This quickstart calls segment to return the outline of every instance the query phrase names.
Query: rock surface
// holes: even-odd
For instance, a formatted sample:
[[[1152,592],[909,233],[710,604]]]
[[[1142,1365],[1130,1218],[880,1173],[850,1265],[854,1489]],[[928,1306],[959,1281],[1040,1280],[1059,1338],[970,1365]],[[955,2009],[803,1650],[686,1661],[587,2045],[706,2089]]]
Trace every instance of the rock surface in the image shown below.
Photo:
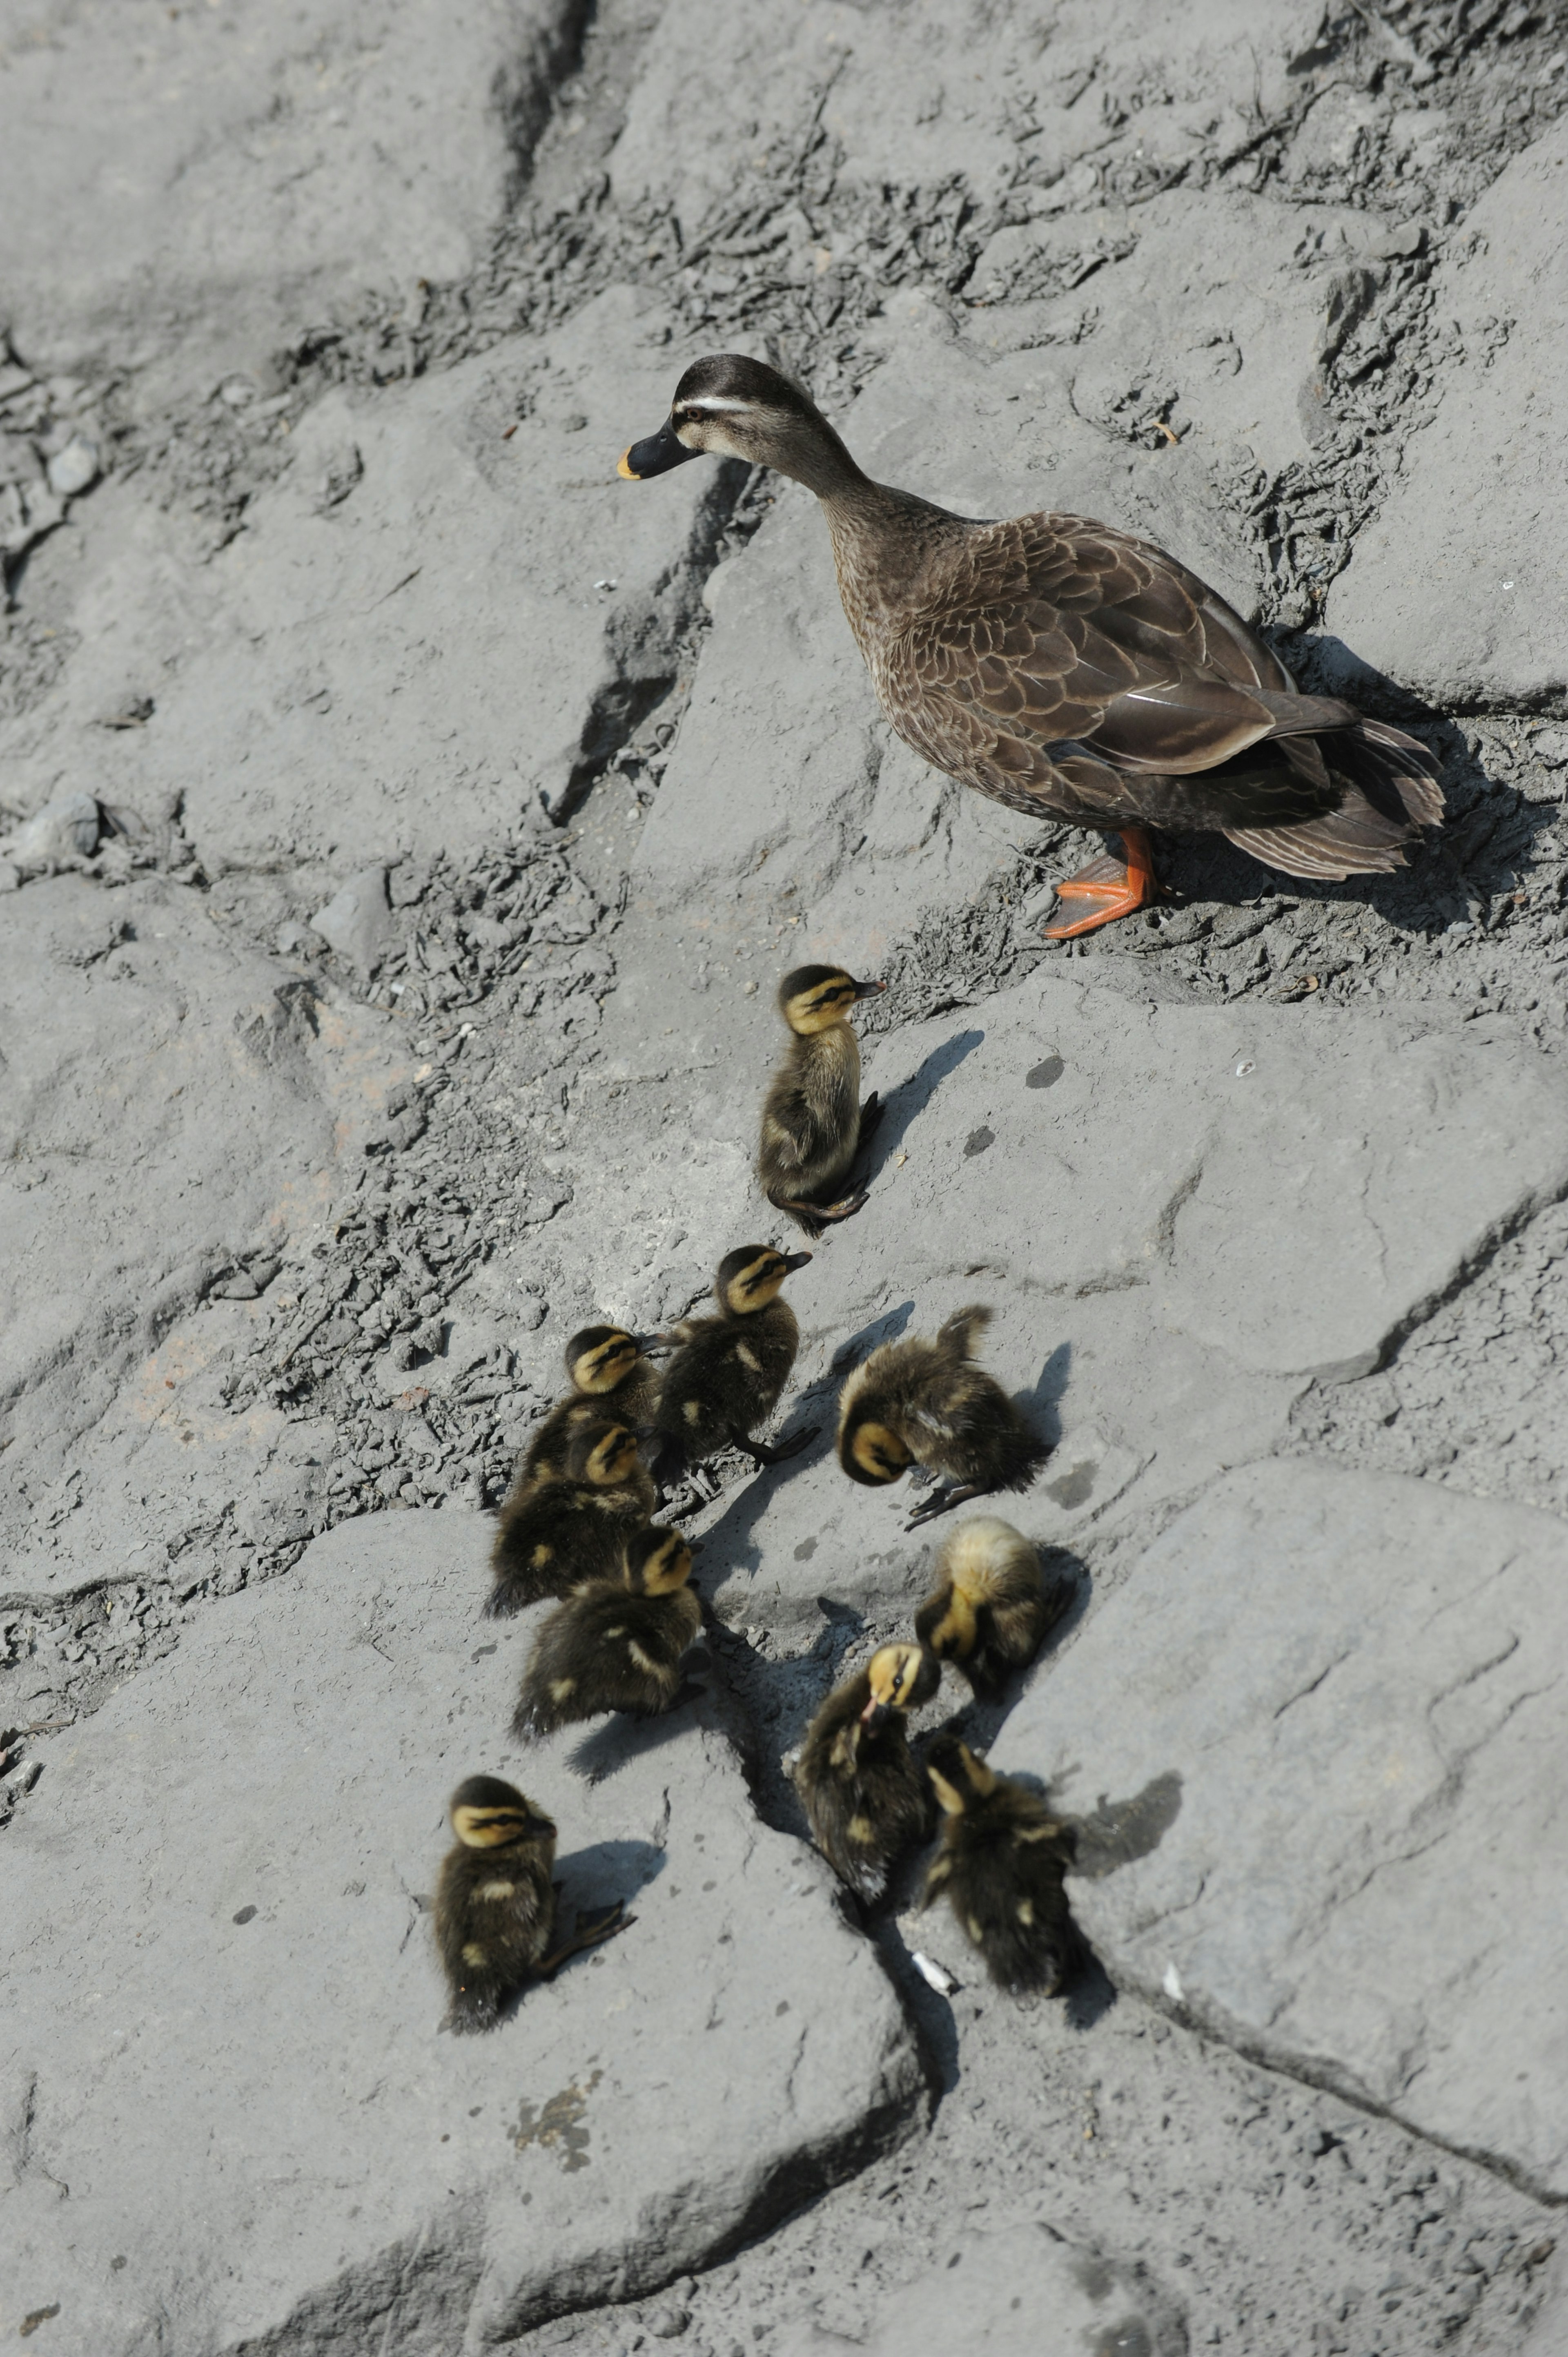
[[[1053,1673],[1037,1679],[994,1748],[997,1765],[1045,1777],[1058,1803],[1089,1823],[1084,1856],[1102,1869],[1070,1882],[1075,1910],[1112,1978],[1268,2062],[1389,2112],[1426,2136],[1484,2159],[1553,2201],[1568,2191],[1568,2033],[1551,1973],[1562,1935],[1560,1896],[1567,1863],[1554,1727],[1568,1646],[1559,1523],[1499,1502],[1444,1496],[1416,1483],[1281,1464],[1244,1469],[1216,1484],[1168,1528]],[[1116,1722],[1119,1784],[1107,1795],[1103,1730]],[[1093,1846],[1096,1811],[1114,1824]]]
[[[1326,622],[1365,657],[1436,702],[1568,710],[1568,593],[1554,552],[1568,516],[1559,456],[1565,429],[1557,356],[1568,329],[1568,126],[1562,125],[1510,164],[1467,217],[1465,237],[1434,285],[1434,313],[1446,352],[1435,415],[1412,437],[1398,482],[1328,602]]]
[[[314,0],[306,9],[233,13],[91,0],[19,17],[8,52],[7,135],[0,177],[0,262],[17,331],[59,367],[73,367],[112,337],[132,337],[142,376],[188,384],[201,373],[263,369],[289,329],[387,280],[406,286],[471,268],[488,228],[546,114],[551,70],[571,46],[570,11],[557,0],[460,0],[458,6],[388,6],[376,0]]]
[[[13,2140],[5,2320],[59,2301],[49,2345],[91,2357],[140,2348],[155,2315],[185,2350],[329,2347],[346,2328],[388,2335],[387,2346],[483,2348],[607,2290],[632,2297],[701,2264],[908,2130],[918,2117],[922,2079],[901,2009],[870,1948],[843,1923],[826,1867],[801,1846],[757,1825],[736,1758],[706,1704],[670,1729],[599,1738],[599,1785],[574,1774],[565,1745],[521,1759],[500,1738],[527,1631],[481,1623],[484,1530],[471,1516],[363,1522],[319,1543],[285,1586],[239,1597],[171,1662],[121,1694],[50,1767],[7,1846],[13,1979],[5,1999],[5,2113]],[[478,1769],[516,1778],[558,1820],[564,1904],[590,1910],[624,1896],[639,1920],[620,1938],[528,1996],[512,2020],[487,2039],[456,2040],[438,2029],[444,2006],[426,1921],[450,1788]]]
[[[781,2357],[829,2357],[829,2352],[861,2348],[878,2357],[943,2357],[960,2348],[990,2357],[1078,2357],[1079,2351],[1100,2357],[1184,2357],[1189,2343],[1178,2312],[1145,2281],[1091,2251],[1076,2248],[1042,2223],[958,2239],[941,2266],[887,2299],[867,2336],[852,2341],[817,2328],[780,2339]]]
[[[986,1358],[1058,1444],[1029,1493],[1003,1501],[1071,1597],[1022,1706],[1091,1813],[1155,1780],[1123,1831],[1160,1846],[1081,1889],[1086,1911],[1183,1854],[1188,1819],[1142,1757],[1135,1680],[1057,1754],[1056,1700],[1140,1609],[1219,1660],[1273,1558],[1217,1599],[1204,1546],[1166,1596],[1173,1517],[1207,1531],[1238,1488],[1337,1480],[1405,1500],[1360,1594],[1332,1551],[1275,1620],[1339,1598],[1351,1651],[1300,1723],[1366,1667],[1387,1582],[1477,1514],[1480,1563],[1499,1527],[1560,1528],[1568,738],[1549,580],[1505,569],[1503,542],[1549,545],[1562,31],[1550,9],[349,0],[295,11],[0,5],[0,965],[10,1229],[0,1449],[0,1835],[28,1887],[46,1835],[90,1894],[89,1928],[57,1926],[58,1983],[91,1996],[98,1908],[175,1909],[184,1940],[110,1952],[129,1996],[75,2014],[24,1986],[43,2068],[7,2115],[0,2245],[33,2250],[48,2278],[3,2320],[43,2349],[70,2332],[97,2352],[141,2313],[193,2347],[513,2345],[735,2357],[800,2327],[850,2345],[908,2337],[992,2236],[990,2282],[1031,2273],[1042,2251],[1179,2298],[1190,2347],[1251,2357],[1506,2357],[1550,2330],[1555,1953],[1527,1968],[1507,2050],[1530,2083],[1488,2079],[1464,1956],[1435,1984],[1451,1851],[1484,1893],[1517,1870],[1494,1823],[1483,1853],[1470,1795],[1526,1785],[1519,1746],[1539,1697],[1430,1792],[1417,1835],[1356,1896],[1333,1771],[1288,1794],[1290,1849],[1341,1879],[1287,1887],[1318,1919],[1262,1911],[1275,1859],[1192,1911],[1217,1959],[1205,2009],[1090,1974],[1064,2005],[1004,2006],[912,1900],[852,1931],[821,1871],[782,1767],[822,1692],[901,1632],[943,1533],[907,1536],[908,1486],[851,1492],[828,1451],[846,1365],[884,1336],[994,1299]],[[878,474],[972,512],[1081,504],[1194,562],[1273,635],[1303,682],[1399,717],[1423,693],[1447,821],[1400,876],[1290,886],[1214,838],[1162,838],[1155,909],[1067,950],[1047,944],[1052,884],[1099,845],[996,809],[924,770],[879,718],[810,501],[768,477],[698,465],[642,487],[613,477],[698,352],[744,348],[781,361]],[[409,1894],[427,1892],[463,1731],[502,1725],[525,1632],[470,1628],[484,1523],[559,1381],[564,1343],[589,1319],[677,1315],[701,1297],[721,1251],[777,1232],[750,1178],[757,1104],[780,1037],[778,975],[804,958],[886,976],[863,1014],[868,1082],[889,1098],[870,1203],[789,1288],[806,1338],[782,1423],[825,1429],[792,1464],[759,1477],[727,1454],[690,1517],[714,1693],[677,1725],[531,1758],[586,1893],[641,1885],[639,1922],[471,2054],[434,2032],[437,1996]],[[1277,1648],[1216,1701],[1225,1729],[1192,1771],[1228,1832],[1271,1784],[1256,1763]],[[1343,1993],[1369,1954],[1424,2006],[1421,2051]],[[1449,1617],[1462,1669],[1537,1540]],[[1395,1633],[1417,1767],[1434,1641]],[[458,2078],[542,2049],[498,2115]],[[274,2036],[188,1992],[209,1957]],[[1434,1707],[1436,1735],[1507,1684],[1519,1653]],[[1012,1734],[950,1679],[922,1724],[959,1705],[982,1746]],[[909,2064],[915,2030],[942,2101],[921,2118]],[[166,2125],[209,2126],[225,2179]],[[935,1992],[908,1953],[930,1946],[960,1985]]]

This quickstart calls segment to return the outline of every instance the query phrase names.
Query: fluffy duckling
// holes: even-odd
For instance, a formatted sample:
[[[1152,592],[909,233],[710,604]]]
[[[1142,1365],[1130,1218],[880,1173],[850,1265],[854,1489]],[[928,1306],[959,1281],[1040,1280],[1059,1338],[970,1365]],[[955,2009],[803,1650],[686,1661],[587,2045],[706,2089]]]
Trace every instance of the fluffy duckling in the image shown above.
[[[636,1438],[627,1426],[609,1418],[579,1427],[568,1445],[562,1479],[516,1487],[503,1505],[491,1555],[495,1584],[485,1609],[488,1617],[506,1617],[545,1597],[564,1598],[585,1579],[618,1577],[628,1539],[648,1521],[655,1505],[656,1485],[639,1459]]]
[[[1080,1959],[1081,1943],[1068,1906],[1062,1879],[1073,1858],[1071,1835],[1034,1792],[990,1770],[955,1738],[942,1735],[930,1746],[926,1768],[944,1815],[940,1849],[928,1874],[924,1904],[945,1894],[961,1928],[982,1956],[993,1981],[1005,1989],[1057,1995]]]
[[[778,1004],[793,1038],[769,1088],[763,1107],[757,1177],[767,1199],[814,1238],[827,1222],[848,1219],[868,1200],[864,1189],[842,1193],[859,1153],[869,1141],[882,1109],[875,1095],[860,1104],[861,1060],[858,1040],[847,1017],[853,1005],[886,988],[881,981],[861,982],[832,966],[810,965],[790,972],[779,987]]]
[[[448,1813],[457,1841],[442,1864],[435,1899],[434,1930],[450,1995],[450,2023],[456,2031],[478,2031],[496,2027],[511,1997],[532,1978],[548,1977],[571,1954],[625,1928],[621,1904],[586,1926],[580,1917],[573,1939],[552,1948],[556,1927],[556,1893],[552,1880],[557,1826],[511,1785],[493,1777],[468,1778],[452,1796]]]
[[[681,1660],[700,1632],[700,1600],[687,1584],[692,1564],[691,1552],[679,1532],[652,1524],[637,1534],[627,1546],[623,1585],[595,1582],[579,1590],[545,1620],[526,1671],[511,1730],[517,1740],[547,1735],[565,1724],[615,1710],[650,1717],[672,1706],[681,1693]]]
[[[944,1323],[934,1340],[917,1337],[881,1345],[847,1378],[841,1394],[837,1448],[842,1469],[854,1480],[873,1486],[894,1482],[913,1463],[945,1476],[949,1484],[918,1510],[906,1527],[911,1530],[978,1495],[1002,1489],[1027,1488],[1050,1451],[1029,1428],[996,1381],[972,1363],[972,1345],[993,1316],[990,1308],[975,1306],[958,1311]]]
[[[889,1867],[901,1850],[927,1837],[931,1813],[928,1783],[909,1753],[903,1715],[933,1696],[940,1677],[936,1658],[918,1644],[896,1643],[879,1648],[863,1672],[827,1697],[814,1718],[800,1749],[793,1774],[815,1841],[844,1882],[864,1900],[875,1901],[886,1888]]]
[[[995,1694],[1011,1672],[1032,1662],[1047,1630],[1060,1614],[1069,1591],[1058,1586],[1047,1596],[1037,1551],[1020,1533],[997,1516],[972,1518],[953,1532],[937,1557],[937,1587],[917,1611],[916,1637],[940,1659],[954,1661],[978,1697]]]
[[[779,1296],[785,1276],[811,1261],[810,1252],[785,1255],[768,1246],[751,1243],[728,1254],[718,1266],[714,1288],[719,1315],[685,1319],[672,1330],[679,1346],[665,1372],[654,1425],[660,1445],[656,1467],[668,1478],[680,1462],[703,1458],[728,1443],[747,1453],[759,1469],[794,1458],[815,1435],[812,1426],[778,1448],[751,1437],[754,1428],[773,1412],[792,1368],[800,1343],[796,1315]]]
[[[644,1353],[653,1338],[634,1336],[612,1325],[596,1325],[578,1331],[567,1343],[564,1358],[572,1389],[553,1407],[528,1443],[514,1473],[514,1488],[564,1478],[569,1446],[576,1430],[611,1415],[637,1432],[650,1426],[659,1395],[660,1374]]]

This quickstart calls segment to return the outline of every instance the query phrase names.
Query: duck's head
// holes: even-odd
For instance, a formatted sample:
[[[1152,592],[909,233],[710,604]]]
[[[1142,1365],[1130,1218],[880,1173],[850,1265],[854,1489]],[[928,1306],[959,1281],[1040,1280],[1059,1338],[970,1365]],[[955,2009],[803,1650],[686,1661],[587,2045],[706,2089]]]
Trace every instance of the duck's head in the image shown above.
[[[640,1355],[659,1338],[651,1336],[636,1336],[610,1325],[596,1325],[578,1331],[567,1343],[564,1355],[567,1373],[575,1388],[583,1394],[600,1395],[612,1392],[631,1374]]]
[[[745,1316],[763,1309],[775,1298],[786,1276],[812,1260],[808,1251],[786,1255],[770,1247],[754,1244],[735,1249],[719,1264],[714,1290],[721,1308],[731,1316]]]
[[[451,1796],[449,1813],[454,1834],[464,1846],[481,1849],[501,1846],[529,1839],[555,1838],[556,1825],[509,1782],[487,1776],[475,1776],[465,1781]]]
[[[680,379],[668,421],[657,433],[630,446],[618,461],[619,475],[638,481],[668,470],[704,453],[769,466],[821,491],[859,473],[842,441],[801,387],[766,363],[738,354],[718,354],[694,361]]]
[[[861,1713],[861,1724],[873,1730],[881,1725],[892,1710],[908,1711],[929,1700],[937,1690],[940,1675],[940,1665],[930,1652],[917,1644],[902,1642],[886,1645],[874,1653],[866,1670],[870,1695]]]
[[[626,1558],[626,1585],[636,1594],[664,1595],[675,1592],[686,1583],[692,1567],[692,1555],[688,1544],[677,1530],[651,1524],[637,1534],[628,1545]]]
[[[624,1425],[607,1421],[592,1423],[575,1436],[567,1451],[566,1470],[571,1480],[610,1489],[628,1480],[638,1465],[638,1446],[634,1434]]]
[[[897,1433],[871,1415],[856,1416],[852,1413],[844,1421],[839,1438],[839,1454],[842,1469],[854,1480],[868,1486],[884,1486],[897,1480],[915,1460],[913,1455]]]
[[[995,1792],[1000,1779],[956,1737],[943,1736],[933,1742],[927,1755],[927,1771],[943,1812],[950,1816],[960,1816]]]
[[[859,981],[840,970],[827,965],[806,965],[786,975],[778,993],[779,1008],[790,1030],[800,1036],[811,1036],[845,1019],[850,1009],[857,1001],[883,993],[887,985],[879,980]]]

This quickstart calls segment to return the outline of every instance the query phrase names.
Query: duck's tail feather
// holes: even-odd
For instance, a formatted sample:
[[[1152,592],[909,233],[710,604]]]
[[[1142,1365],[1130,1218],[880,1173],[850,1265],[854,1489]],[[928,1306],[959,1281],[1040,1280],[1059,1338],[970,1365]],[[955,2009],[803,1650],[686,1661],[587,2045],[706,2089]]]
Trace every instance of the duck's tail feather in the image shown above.
[[[1337,730],[1318,740],[1333,774],[1345,783],[1345,794],[1337,809],[1297,826],[1224,830],[1229,840],[1266,864],[1294,876],[1339,881],[1356,874],[1390,871],[1405,865],[1406,852],[1423,826],[1440,823],[1444,812],[1435,758],[1423,743],[1387,724],[1363,717],[1354,729]]]
[[[993,1319],[993,1309],[983,1305],[971,1305],[953,1313],[938,1330],[938,1342],[956,1355],[964,1358],[972,1356],[976,1343]]]

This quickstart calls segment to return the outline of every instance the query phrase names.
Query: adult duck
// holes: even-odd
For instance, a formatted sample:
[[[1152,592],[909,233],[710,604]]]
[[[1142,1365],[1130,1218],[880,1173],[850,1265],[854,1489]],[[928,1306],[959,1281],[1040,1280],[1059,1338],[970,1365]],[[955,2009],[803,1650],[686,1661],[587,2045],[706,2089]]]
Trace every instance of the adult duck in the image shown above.
[[[1040,512],[1004,521],[972,521],[867,478],[805,392],[776,370],[749,358],[725,353],[696,361],[680,379],[668,423],[620,457],[620,475],[642,480],[706,452],[774,468],[816,493],[828,521],[844,611],[892,727],[936,768],[1013,809],[1116,831],[1125,857],[1096,860],[1058,889],[1085,913],[1051,932],[1065,939],[1133,912],[1156,897],[1149,826],[1213,830],[1285,874],[1334,880],[1402,866],[1407,846],[1444,814],[1434,757],[1422,743],[1340,700],[1298,694],[1285,667],[1214,590],[1162,549],[1086,517]]]

